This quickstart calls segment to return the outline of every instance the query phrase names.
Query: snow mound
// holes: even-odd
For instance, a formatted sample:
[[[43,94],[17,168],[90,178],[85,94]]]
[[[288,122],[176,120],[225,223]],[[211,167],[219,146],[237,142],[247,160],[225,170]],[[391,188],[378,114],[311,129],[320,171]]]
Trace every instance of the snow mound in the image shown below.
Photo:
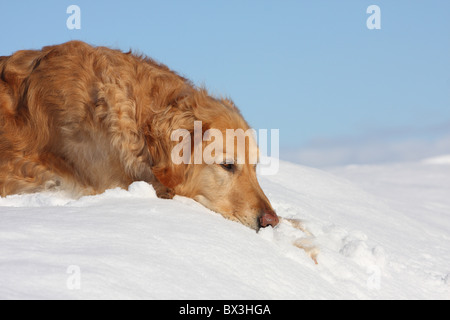
[[[281,161],[279,174],[260,178],[261,184],[277,212],[283,219],[278,227],[263,229],[258,233],[208,210],[190,198],[176,197],[172,200],[157,199],[153,187],[143,182],[133,183],[128,190],[114,189],[97,196],[84,197],[77,200],[70,199],[59,193],[46,193],[0,198],[0,298],[69,298],[204,299],[407,299],[449,299],[450,233],[449,167],[418,164],[387,166],[366,166],[335,169],[332,173]],[[294,244],[319,248],[317,266],[307,253]],[[307,231],[303,231],[287,223],[288,219],[301,220]]]
[[[423,164],[434,165],[450,165],[450,155],[445,155],[443,156],[442,156],[431,158],[426,159],[422,161]]]

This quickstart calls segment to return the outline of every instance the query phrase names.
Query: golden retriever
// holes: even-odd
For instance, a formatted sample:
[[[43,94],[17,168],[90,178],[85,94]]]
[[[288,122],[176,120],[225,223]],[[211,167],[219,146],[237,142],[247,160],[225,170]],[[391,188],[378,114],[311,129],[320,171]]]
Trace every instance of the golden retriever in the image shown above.
[[[194,135],[194,121],[202,121],[202,134],[212,128],[224,133],[229,129],[241,129],[245,132],[250,128],[232,101],[213,97],[187,80],[152,59],[103,47],[94,47],[79,41],[72,41],[64,44],[45,47],[41,50],[24,50],[7,57],[0,57],[0,196],[56,189],[66,190],[75,196],[97,194],[114,187],[126,188],[134,181],[145,181],[152,184],[160,198],[170,198],[177,195],[193,198],[208,208],[256,230],[269,225],[274,226],[280,221],[258,183],[254,164],[249,161],[239,162],[235,150],[215,150],[213,156],[222,160],[211,164],[193,162],[175,164],[171,158],[172,151],[179,141],[173,141],[171,134],[178,129],[183,129]],[[245,144],[246,159],[258,151],[248,137]],[[200,150],[205,150],[213,141],[201,140]],[[192,149],[199,146],[192,142]]]

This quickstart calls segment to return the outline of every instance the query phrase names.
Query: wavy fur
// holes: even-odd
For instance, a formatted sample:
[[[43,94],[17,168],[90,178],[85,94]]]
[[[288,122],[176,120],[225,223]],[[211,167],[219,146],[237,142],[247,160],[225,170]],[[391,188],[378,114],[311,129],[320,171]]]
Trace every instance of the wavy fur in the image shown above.
[[[41,50],[31,50],[19,51],[8,57],[0,57],[0,196],[36,192],[54,188],[64,189],[76,196],[101,193],[109,188],[119,187],[126,188],[134,181],[141,180],[153,184],[159,196],[170,198],[176,193],[203,200],[199,186],[207,180],[204,174],[202,179],[189,165],[176,166],[171,163],[170,153],[176,142],[170,141],[170,134],[173,130],[182,128],[192,131],[195,119],[202,121],[205,129],[210,127],[248,129],[248,125],[230,99],[214,99],[203,89],[198,89],[187,80],[149,58],[102,47],[94,47],[79,41],[72,41],[64,44],[45,47]],[[258,185],[256,195],[265,211],[273,210]],[[213,209],[222,213],[229,210],[219,206],[208,205]]]

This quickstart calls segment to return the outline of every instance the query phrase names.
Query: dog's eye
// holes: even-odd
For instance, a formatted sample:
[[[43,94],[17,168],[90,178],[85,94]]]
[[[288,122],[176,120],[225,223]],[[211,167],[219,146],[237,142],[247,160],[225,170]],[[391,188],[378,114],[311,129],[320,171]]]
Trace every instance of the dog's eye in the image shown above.
[[[234,164],[228,163],[224,163],[220,164],[222,168],[228,171],[233,172],[235,168]]]

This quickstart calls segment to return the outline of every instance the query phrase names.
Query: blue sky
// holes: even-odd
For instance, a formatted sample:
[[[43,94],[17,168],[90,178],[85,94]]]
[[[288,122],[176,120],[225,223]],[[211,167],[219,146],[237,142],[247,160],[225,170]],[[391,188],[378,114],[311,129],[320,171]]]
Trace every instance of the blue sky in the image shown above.
[[[200,85],[204,84],[212,93],[231,97],[240,108],[248,121],[255,128],[280,129],[280,143],[286,157],[312,165],[329,165],[341,163],[402,160],[400,149],[410,144],[420,144],[422,152],[409,158],[428,156],[450,151],[447,138],[450,134],[450,1],[443,0],[351,1],[296,0],[270,1],[243,0],[189,1],[59,1],[3,1],[0,8],[0,55],[8,55],[19,49],[33,48],[78,39],[97,45],[105,45],[125,50],[132,49],[149,55]],[[70,30],[66,28],[67,6],[77,4],[81,10],[81,30]],[[381,8],[381,30],[368,30],[366,8],[373,3]],[[376,154],[385,152],[389,144],[401,155],[385,154],[382,158],[366,156],[362,161],[351,155],[365,148]],[[340,146],[354,150],[326,164],[327,151]],[[300,155],[306,150],[321,151],[308,160]]]

